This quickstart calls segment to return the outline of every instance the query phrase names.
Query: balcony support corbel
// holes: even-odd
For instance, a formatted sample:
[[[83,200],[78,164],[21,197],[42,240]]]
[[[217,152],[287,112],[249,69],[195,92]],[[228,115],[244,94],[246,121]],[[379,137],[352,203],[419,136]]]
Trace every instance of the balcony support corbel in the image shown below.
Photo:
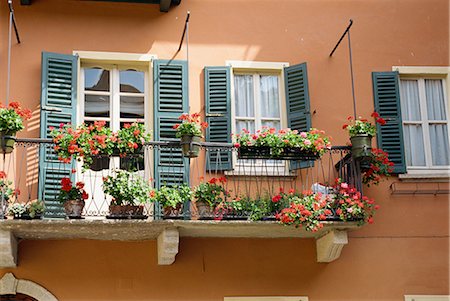
[[[162,231],[159,235],[157,239],[158,265],[171,265],[175,260],[175,256],[177,255],[179,247],[179,232],[177,228],[167,228]]]
[[[17,267],[17,239],[11,231],[0,230],[0,268],[12,268]]]
[[[331,262],[339,258],[342,250],[344,246],[348,243],[347,231],[333,230],[321,237],[316,239],[317,262],[322,262],[326,263]]]

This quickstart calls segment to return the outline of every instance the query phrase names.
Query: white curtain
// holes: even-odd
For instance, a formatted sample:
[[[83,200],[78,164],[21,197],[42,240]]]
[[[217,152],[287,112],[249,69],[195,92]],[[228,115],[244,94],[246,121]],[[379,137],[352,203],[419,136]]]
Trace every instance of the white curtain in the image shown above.
[[[255,132],[255,124],[254,120],[250,119],[245,119],[249,117],[254,118],[255,116],[254,103],[254,96],[253,75],[235,75],[234,78],[235,101],[236,119],[236,129],[239,134],[243,128],[247,129],[251,132]]]
[[[260,106],[260,114],[262,119],[261,124],[264,126],[273,127],[280,130],[280,121],[275,119],[280,118],[279,99],[278,76],[266,75],[261,75],[260,78],[260,97],[261,101]]]
[[[439,123],[439,121],[446,121],[446,112],[442,81],[438,79],[434,80],[428,78],[425,82],[425,90],[429,123],[429,131],[432,156],[432,164],[438,166],[449,165],[449,151],[448,128],[447,123]]]
[[[416,121],[421,121],[421,112],[419,95],[418,80],[401,80],[400,91],[401,107],[402,113],[404,136],[406,162],[408,166],[426,166],[423,134],[423,130],[421,124],[410,123]]]

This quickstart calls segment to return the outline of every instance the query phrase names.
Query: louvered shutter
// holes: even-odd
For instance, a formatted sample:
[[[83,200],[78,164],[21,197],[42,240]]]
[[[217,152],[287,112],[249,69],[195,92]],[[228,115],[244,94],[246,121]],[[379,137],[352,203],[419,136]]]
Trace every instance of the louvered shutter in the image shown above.
[[[178,118],[181,114],[189,112],[187,61],[154,60],[154,139],[162,141],[180,141],[175,136],[176,132],[172,127],[177,123],[181,123]],[[189,160],[183,157],[180,148],[172,149],[162,148],[155,150],[155,179],[157,187],[164,185],[170,186],[185,183],[189,183]]]
[[[42,57],[41,100],[40,131],[41,138],[49,138],[50,127],[59,127],[60,123],[76,123],[76,113],[77,71],[77,56],[43,52]],[[75,179],[70,170],[74,167],[74,163],[70,164],[64,164],[59,161],[51,145],[46,145],[39,150],[39,182],[38,189],[39,197],[45,202],[45,217],[54,218],[61,218],[65,217],[63,209],[57,198],[60,190],[60,182],[63,177],[69,177]]]
[[[212,142],[231,143],[231,111],[230,88],[230,67],[205,67],[204,73],[205,79],[205,100],[206,120],[209,125],[206,131],[206,141]],[[222,151],[210,150],[208,154],[206,165],[207,170],[212,171],[220,171],[232,169],[232,157],[230,151]]]
[[[294,130],[303,131],[308,131],[311,127],[310,104],[306,63],[300,64],[284,68],[286,104],[288,123],[288,127]],[[290,169],[296,169],[309,167],[313,165],[313,161],[292,161],[290,165]]]
[[[382,125],[377,124],[377,142],[378,148],[382,149],[389,154],[389,159],[395,164],[393,173],[405,173],[406,169],[403,138],[403,133],[399,91],[399,77],[398,72],[372,72],[375,110],[379,115],[386,120],[386,124],[381,126]]]

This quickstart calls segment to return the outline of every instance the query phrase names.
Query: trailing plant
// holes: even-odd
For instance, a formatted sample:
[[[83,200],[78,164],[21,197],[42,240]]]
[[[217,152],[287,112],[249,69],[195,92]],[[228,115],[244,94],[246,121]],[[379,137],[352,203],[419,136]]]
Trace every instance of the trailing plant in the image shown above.
[[[376,210],[378,210],[379,206],[375,204],[374,200],[362,195],[356,188],[344,182],[338,177],[333,188],[334,192],[332,195],[331,207],[338,216],[344,221],[357,220],[360,224],[373,222],[373,216]]]
[[[62,203],[63,203],[70,200],[84,200],[88,199],[89,196],[84,189],[84,183],[80,181],[76,183],[74,187],[73,184],[70,178],[65,177],[61,179],[61,188],[58,196],[58,200]]]
[[[367,170],[365,170],[362,176],[362,182],[368,186],[373,185],[378,185],[383,177],[388,177],[393,170],[394,163],[389,160],[388,153],[380,149],[374,148],[373,147],[369,161],[363,163],[369,166]]]
[[[343,125],[343,129],[348,130],[349,136],[352,137],[360,135],[368,135],[372,137],[376,135],[376,126],[368,120],[361,117],[355,118],[351,116],[347,117],[348,123]],[[375,120],[375,122],[381,124],[379,125],[383,125],[386,123],[385,119],[381,118],[377,112],[373,112],[371,115]]]
[[[104,193],[109,195],[113,198],[110,205],[134,205],[143,204],[149,202],[154,194],[149,181],[145,180],[140,176],[138,174],[122,170],[117,170],[114,176],[108,176],[103,178],[103,189]]]
[[[176,124],[172,127],[176,130],[176,138],[180,138],[185,135],[203,137],[202,130],[208,127],[208,122],[201,122],[199,113],[194,113],[192,114],[182,114],[178,119],[182,121],[182,123]]]
[[[2,132],[6,135],[14,135],[18,132],[24,129],[24,121],[31,118],[31,111],[20,106],[19,102],[12,102],[6,107],[0,107],[0,132]]]
[[[117,133],[117,147],[122,157],[127,154],[131,154],[136,152],[140,150],[145,144],[151,140],[151,135],[146,132],[144,124],[135,122],[133,123],[125,123],[123,127]]]
[[[324,196],[320,193],[314,193],[311,191],[305,191],[301,194],[298,194],[292,191],[292,193],[280,195],[281,199],[285,199],[289,204],[288,208],[284,208],[276,216],[280,223],[287,225],[293,225],[296,227],[303,227],[308,231],[315,232],[324,226],[320,221],[324,221],[328,215],[332,213],[329,207],[328,195]]]

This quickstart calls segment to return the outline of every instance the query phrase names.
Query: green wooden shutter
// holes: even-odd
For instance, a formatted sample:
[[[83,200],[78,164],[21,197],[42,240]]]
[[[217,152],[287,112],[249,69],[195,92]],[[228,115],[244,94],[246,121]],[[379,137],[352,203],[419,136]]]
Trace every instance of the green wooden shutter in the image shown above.
[[[181,114],[189,112],[188,91],[188,82],[187,61],[163,60],[154,60],[154,139],[161,141],[180,141],[175,137],[176,131],[172,128],[174,124],[181,122],[178,118]],[[155,150],[155,181],[158,188],[163,185],[171,186],[185,183],[189,184],[189,160],[182,156],[180,148],[174,149],[162,148]]]
[[[393,173],[405,173],[406,169],[403,138],[403,133],[399,91],[399,86],[398,72],[372,72],[375,110],[379,115],[386,120],[386,124],[381,126],[382,125],[377,124],[377,140],[378,148],[382,149],[389,154],[389,159],[395,164]]]
[[[77,71],[77,56],[43,52],[42,57],[41,100],[40,131],[41,138],[49,138],[49,127],[59,127],[60,123],[76,123],[76,113]],[[60,190],[60,180],[64,177],[69,177],[74,178],[70,170],[74,167],[74,163],[70,164],[64,164],[59,161],[50,144],[40,148],[39,155],[39,182],[38,189],[39,197],[44,201],[46,208],[45,217],[58,218],[66,217],[61,205],[56,198]]]
[[[300,64],[284,68],[285,89],[288,124],[289,128],[300,131],[309,131],[311,127],[310,104],[306,63]],[[313,161],[292,161],[290,165],[290,169],[296,169],[309,167],[313,165]]]
[[[204,71],[205,81],[205,102],[206,120],[209,125],[206,131],[206,141],[212,142],[231,143],[231,111],[230,88],[230,67],[205,67]],[[214,171],[232,170],[232,157],[230,151],[219,151],[213,150],[208,152],[208,156],[206,164],[207,170]]]

